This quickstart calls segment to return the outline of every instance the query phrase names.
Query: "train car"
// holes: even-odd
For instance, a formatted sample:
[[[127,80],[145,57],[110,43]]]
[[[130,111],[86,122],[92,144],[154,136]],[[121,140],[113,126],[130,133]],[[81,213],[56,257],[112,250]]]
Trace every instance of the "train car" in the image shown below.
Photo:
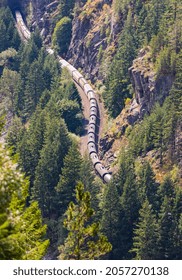
[[[87,145],[89,154],[94,167],[97,172],[104,182],[108,183],[111,180],[112,176],[110,172],[103,166],[97,154],[96,141],[96,126],[98,115],[98,106],[96,96],[94,91],[78,70],[65,60],[59,56],[57,56],[61,68],[67,68],[72,78],[83,90],[89,101],[90,116],[89,119],[88,136],[88,140]],[[19,31],[20,29],[21,34],[25,40],[26,41],[30,40],[31,35],[30,31],[29,31],[24,22],[20,12],[16,10],[15,15],[17,24]],[[55,51],[48,47],[46,49],[49,54],[53,55]]]
[[[97,103],[96,99],[93,99],[93,97],[90,101],[90,107],[96,107],[97,109]]]
[[[86,83],[83,88],[84,91],[87,96],[88,96],[88,94],[90,91],[93,92],[93,90],[91,86],[87,83]]]
[[[21,34],[25,40],[29,40],[31,36],[31,34],[27,27],[26,26],[23,20],[21,13],[19,11],[15,11],[15,16],[18,27],[19,31],[20,29]]]
[[[93,115],[93,117],[92,115],[89,119],[89,124],[96,124],[97,118],[97,117]]]
[[[46,48],[46,50],[50,55],[54,54],[54,50],[50,48]]]
[[[87,147],[88,146],[89,155],[93,154],[91,153],[97,154],[97,152],[96,148],[95,143],[88,143]]]
[[[87,94],[89,101],[92,101],[90,100],[95,99],[96,101],[96,97],[95,94],[93,90],[91,91],[89,90]]]
[[[77,70],[72,73],[72,77],[75,82],[81,86],[79,80],[80,82],[81,77],[82,79],[83,77]]]
[[[78,82],[82,89],[84,89],[84,85],[88,83],[87,82],[83,77],[80,77],[78,81]]]

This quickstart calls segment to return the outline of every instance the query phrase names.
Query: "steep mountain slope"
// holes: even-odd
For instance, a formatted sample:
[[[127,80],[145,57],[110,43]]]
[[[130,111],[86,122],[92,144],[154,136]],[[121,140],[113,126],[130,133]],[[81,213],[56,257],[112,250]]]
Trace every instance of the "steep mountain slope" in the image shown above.
[[[59,253],[69,259],[74,251],[64,227],[66,225],[70,235],[72,231],[69,227],[77,214],[79,202],[75,200],[75,192],[79,192],[78,180],[83,183],[85,191],[82,195],[92,207],[95,214],[92,221],[101,232],[112,245],[112,249],[105,257],[109,259],[160,259],[181,259],[182,233],[182,190],[181,186],[182,180],[182,51],[182,6],[180,0],[153,0],[149,1],[137,0],[89,1],[83,0],[38,1],[33,0],[21,1],[3,1],[8,2],[13,10],[19,6],[30,28],[35,31],[28,45],[22,47],[14,30],[13,20],[10,10],[2,8],[1,14],[0,45],[1,49],[0,58],[0,94],[13,115],[13,122],[7,138],[8,144],[14,156],[19,153],[19,164],[30,180],[29,200],[38,200],[44,221],[48,226],[47,234],[51,243],[51,252],[56,258]],[[67,74],[60,71],[55,58],[46,55],[41,38],[36,26],[40,28],[44,43],[51,44],[60,55],[70,60],[92,83],[105,107],[103,137],[100,141],[100,156],[114,172],[113,178],[108,185],[104,185],[95,175],[88,159],[80,155],[77,142],[81,127],[81,106],[79,95]],[[69,221],[64,220],[66,209],[69,209],[70,217]],[[74,230],[75,238],[84,238],[84,228],[80,237]],[[16,86],[10,87],[13,79]],[[79,247],[85,253],[85,248]]]

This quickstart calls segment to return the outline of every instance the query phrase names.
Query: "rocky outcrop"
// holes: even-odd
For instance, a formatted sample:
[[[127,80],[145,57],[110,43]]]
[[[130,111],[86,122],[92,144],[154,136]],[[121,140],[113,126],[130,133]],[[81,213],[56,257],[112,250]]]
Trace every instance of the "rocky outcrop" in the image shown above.
[[[140,105],[140,115],[142,118],[145,113],[150,113],[152,108],[157,101],[162,104],[169,93],[173,82],[174,77],[171,75],[165,75],[157,77],[155,71],[153,70],[154,66],[151,60],[150,51],[149,47],[141,50],[138,58],[133,61],[133,66],[129,70],[130,75],[132,84],[134,89],[136,102]]]
[[[114,141],[114,139],[109,137],[110,136],[106,134],[103,138],[100,139],[99,146],[99,156],[102,160],[104,155],[110,148],[111,148]]]
[[[111,46],[115,39],[118,32],[118,26],[114,19],[113,15],[112,6],[112,1],[108,0],[100,0],[100,1],[87,2],[84,6],[79,6],[78,0],[73,21],[72,28],[72,38],[67,56],[67,58],[71,64],[72,64],[77,68],[81,68],[86,75],[92,82],[103,79],[103,71],[100,71],[100,67],[102,63],[101,60],[104,60],[103,55],[107,53],[109,46]],[[107,40],[110,36],[110,41]]]

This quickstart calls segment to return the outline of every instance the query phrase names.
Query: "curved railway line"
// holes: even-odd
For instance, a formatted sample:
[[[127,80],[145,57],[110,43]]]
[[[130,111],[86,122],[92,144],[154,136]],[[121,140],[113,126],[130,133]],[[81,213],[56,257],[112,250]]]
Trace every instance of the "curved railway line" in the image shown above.
[[[89,101],[89,109],[90,111],[89,118],[88,133],[87,131],[88,136],[88,140],[87,145],[89,154],[94,167],[97,172],[103,180],[104,182],[108,183],[111,179],[112,178],[111,174],[103,165],[99,159],[97,152],[96,133],[97,120],[98,118],[99,112],[96,94],[88,82],[87,82],[79,71],[69,63],[65,60],[59,56],[57,56],[57,58],[61,67],[62,68],[66,68],[70,74],[74,82],[79,85],[88,99]],[[30,39],[31,35],[30,31],[29,31],[24,22],[21,14],[19,11],[15,11],[15,16],[17,27],[22,39],[27,42]],[[51,55],[54,54],[54,50],[48,47],[46,48],[47,52]]]

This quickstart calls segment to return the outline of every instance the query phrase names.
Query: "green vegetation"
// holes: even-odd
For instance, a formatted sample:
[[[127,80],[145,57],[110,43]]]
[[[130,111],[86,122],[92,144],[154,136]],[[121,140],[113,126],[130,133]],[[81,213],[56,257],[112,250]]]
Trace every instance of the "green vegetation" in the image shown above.
[[[120,19],[123,23],[122,31],[119,34],[119,45],[116,53],[112,61],[106,80],[106,89],[103,95],[106,107],[108,108],[109,113],[112,117],[116,117],[123,110],[125,99],[132,97],[132,93],[130,91],[130,80],[128,70],[128,68],[132,66],[132,62],[140,48],[149,45],[152,47],[152,59],[155,65],[157,77],[158,79],[166,75],[175,76],[176,72],[176,63],[178,55],[181,49],[182,43],[181,25],[182,19],[181,4],[179,0],[170,1],[166,0],[159,1],[155,0],[148,1],[134,0],[132,6],[131,1],[125,0],[127,1],[115,1],[114,5],[115,11],[118,17],[118,22]]]
[[[110,251],[112,247],[110,243],[107,240],[106,236],[100,233],[99,227],[99,223],[94,223],[90,224],[89,222],[94,213],[94,212],[90,205],[90,196],[89,192],[84,192],[84,187],[82,183],[78,183],[76,187],[76,205],[72,202],[70,203],[67,211],[66,212],[66,218],[63,225],[67,228],[68,232],[68,236],[65,241],[64,245],[60,246],[59,249],[60,252],[59,259],[66,260],[70,259],[79,260],[90,260],[97,259],[101,256],[104,255]]]
[[[46,228],[42,223],[41,213],[36,202],[30,204],[28,208],[26,205],[26,200],[28,196],[28,181],[17,167],[17,163],[11,160],[9,151],[0,145],[0,167],[1,171],[0,180],[0,259],[8,260],[12,259],[37,260],[43,258],[49,243],[45,238]]]
[[[15,27],[14,26],[14,22],[12,14],[9,8],[7,8],[1,7],[0,12],[0,52],[1,52],[11,47],[17,50],[20,44],[20,39],[17,31]],[[3,4],[2,5],[3,7]]]
[[[52,42],[56,49],[60,55],[65,55],[68,50],[69,44],[70,44],[72,31],[71,32],[72,26],[71,19],[67,17],[63,17],[56,25],[52,38]]]
[[[0,259],[42,259],[45,255],[50,241],[51,253],[60,259],[108,259],[112,260],[141,259],[148,260],[157,259],[182,259],[182,218],[181,209],[182,193],[179,169],[180,147],[179,134],[182,118],[182,81],[182,51],[180,0],[147,1],[138,0],[115,1],[115,11],[119,29],[117,49],[112,61],[105,83],[104,101],[111,116],[116,117],[132,97],[130,81],[128,70],[141,47],[149,46],[150,60],[156,73],[156,79],[162,79],[169,76],[172,81],[172,87],[166,94],[160,104],[155,104],[152,110],[135,124],[128,127],[124,136],[128,145],[123,148],[118,160],[118,168],[109,184],[105,184],[96,176],[91,163],[87,156],[81,157],[79,150],[78,136],[82,131],[82,110],[81,99],[75,86],[66,70],[60,71],[55,55],[47,55],[38,31],[34,32],[28,44],[20,46],[20,41],[14,25],[10,10],[1,1],[0,18],[0,128],[5,124],[8,129],[5,147],[0,144]],[[53,44],[61,55],[66,55],[71,37],[71,19],[75,1],[60,1],[58,22],[53,33]],[[159,173],[171,167],[171,172],[159,179]],[[89,1],[87,6],[95,8],[99,2]],[[103,51],[102,45],[99,50],[98,58],[101,59]],[[3,115],[7,115],[8,123]]]

